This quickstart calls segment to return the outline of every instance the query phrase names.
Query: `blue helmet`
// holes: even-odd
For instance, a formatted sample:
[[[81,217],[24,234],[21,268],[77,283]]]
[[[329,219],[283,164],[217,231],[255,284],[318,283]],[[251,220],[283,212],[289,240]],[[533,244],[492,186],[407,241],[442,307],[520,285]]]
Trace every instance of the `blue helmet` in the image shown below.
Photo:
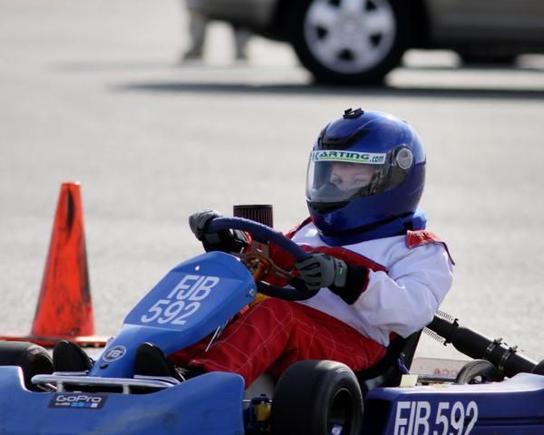
[[[341,244],[401,234],[408,229],[419,229],[425,225],[425,219],[415,213],[424,187],[426,158],[421,142],[415,131],[405,122],[385,113],[347,109],[342,118],[329,123],[321,132],[312,150],[308,167],[306,196],[311,218],[328,244]]]

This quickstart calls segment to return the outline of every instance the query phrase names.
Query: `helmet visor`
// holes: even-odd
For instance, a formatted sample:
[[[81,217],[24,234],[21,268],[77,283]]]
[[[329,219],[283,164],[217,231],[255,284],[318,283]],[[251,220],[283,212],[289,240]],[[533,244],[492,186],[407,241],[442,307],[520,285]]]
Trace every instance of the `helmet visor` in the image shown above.
[[[306,193],[308,200],[314,203],[330,204],[345,202],[357,197],[369,196],[384,192],[400,184],[404,179],[413,163],[413,155],[408,148],[401,146],[387,153],[373,153],[339,150],[313,150],[310,156],[307,175],[307,188]]]

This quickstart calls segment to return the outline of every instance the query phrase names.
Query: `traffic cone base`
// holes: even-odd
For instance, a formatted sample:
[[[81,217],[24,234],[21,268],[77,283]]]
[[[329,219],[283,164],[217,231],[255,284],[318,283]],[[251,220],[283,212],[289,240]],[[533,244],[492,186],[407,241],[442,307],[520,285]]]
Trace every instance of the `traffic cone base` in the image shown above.
[[[31,335],[27,336],[14,336],[0,336],[0,341],[19,341],[30,342],[46,348],[50,348],[54,347],[56,343],[62,340],[67,340],[75,343],[82,347],[89,348],[89,347],[96,348],[105,347],[109,338],[102,336],[86,336],[74,337],[70,336],[62,337],[39,337]]]

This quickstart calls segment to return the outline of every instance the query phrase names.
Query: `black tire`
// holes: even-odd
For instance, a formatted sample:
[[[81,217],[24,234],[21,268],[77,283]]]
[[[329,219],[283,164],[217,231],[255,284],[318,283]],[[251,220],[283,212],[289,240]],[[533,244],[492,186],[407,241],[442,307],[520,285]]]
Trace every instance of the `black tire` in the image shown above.
[[[381,84],[389,71],[398,66],[407,47],[409,38],[407,3],[405,0],[367,0],[365,11],[360,11],[360,18],[371,17],[373,12],[378,11],[386,16],[384,27],[367,34],[363,27],[358,27],[359,21],[354,19],[351,25],[351,40],[344,39],[344,35],[348,18],[337,19],[330,24],[330,29],[325,29],[326,24],[321,26],[313,23],[316,8],[339,8],[338,17],[344,16],[339,12],[344,0],[300,0],[295,2],[290,10],[289,27],[291,42],[300,61],[313,75],[317,82],[350,85],[360,85]],[[328,38],[334,38],[340,42],[340,47],[328,50],[323,43]],[[355,41],[366,41],[366,44],[356,45]],[[336,36],[340,27],[342,36]],[[392,30],[387,30],[387,25]]]
[[[51,374],[53,370],[52,358],[44,348],[35,344],[26,342],[0,342],[0,366],[17,366],[21,368],[23,373],[24,383],[27,389],[33,391],[40,391],[30,382],[33,376],[39,374]]]
[[[535,374],[540,375],[544,375],[544,360],[542,360],[533,368],[532,373]]]
[[[481,359],[477,359],[465,364],[458,374],[455,381],[456,384],[471,384],[491,382],[497,382],[503,380],[504,376],[500,372],[491,362]]]
[[[342,435],[358,435],[362,432],[363,412],[363,401],[361,391],[356,378],[351,369],[344,364],[332,361],[307,360],[295,363],[284,372],[276,386],[272,403],[271,420],[272,435],[330,435],[334,426],[343,426]]]

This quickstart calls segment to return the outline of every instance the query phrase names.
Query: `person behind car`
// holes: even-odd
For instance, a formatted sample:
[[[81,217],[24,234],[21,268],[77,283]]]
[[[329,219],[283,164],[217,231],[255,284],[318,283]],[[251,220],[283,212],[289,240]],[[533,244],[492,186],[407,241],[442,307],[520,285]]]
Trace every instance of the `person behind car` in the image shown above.
[[[184,6],[186,6],[189,16],[189,24],[190,46],[182,56],[181,61],[194,60],[201,60],[203,57],[207,30],[210,20],[197,9],[195,0],[183,0]],[[251,34],[247,29],[233,25],[232,27],[235,56],[235,60],[248,60],[247,49]]]

